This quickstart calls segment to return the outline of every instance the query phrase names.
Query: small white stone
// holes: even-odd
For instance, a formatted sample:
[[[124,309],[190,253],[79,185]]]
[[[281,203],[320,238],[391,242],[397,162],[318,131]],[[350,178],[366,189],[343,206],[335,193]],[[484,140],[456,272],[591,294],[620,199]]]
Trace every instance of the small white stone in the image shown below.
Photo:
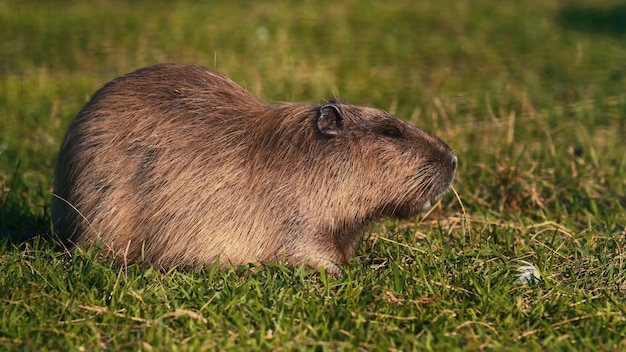
[[[519,263],[522,264],[517,270],[520,275],[516,281],[516,283],[525,284],[530,284],[535,283],[541,280],[541,276],[539,272],[532,263],[522,260],[518,260]]]

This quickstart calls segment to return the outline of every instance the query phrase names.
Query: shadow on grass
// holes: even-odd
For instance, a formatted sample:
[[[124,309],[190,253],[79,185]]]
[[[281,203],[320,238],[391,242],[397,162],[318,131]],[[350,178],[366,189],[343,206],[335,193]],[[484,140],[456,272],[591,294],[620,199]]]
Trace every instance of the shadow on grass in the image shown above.
[[[23,242],[31,240],[36,237],[50,238],[51,229],[49,216],[46,205],[40,204],[38,205],[28,201],[33,193],[37,191],[27,186],[23,181],[17,172],[18,166],[11,180],[7,184],[0,178],[0,241],[9,244],[19,244]]]
[[[596,7],[588,5],[567,5],[560,9],[556,17],[557,23],[565,27],[585,32],[621,37],[626,35],[626,4],[620,4],[615,6],[608,6]]]
[[[4,207],[7,204],[0,204],[0,241],[6,240],[6,244],[13,244],[17,245],[31,240],[37,237],[41,237],[46,239],[50,239],[50,228],[48,219],[28,212],[24,212],[19,209],[8,207],[8,209]]]

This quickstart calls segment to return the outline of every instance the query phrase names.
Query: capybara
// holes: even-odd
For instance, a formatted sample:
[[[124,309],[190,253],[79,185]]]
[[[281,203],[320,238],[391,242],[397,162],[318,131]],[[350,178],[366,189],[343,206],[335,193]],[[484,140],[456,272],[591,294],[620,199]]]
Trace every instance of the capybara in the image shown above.
[[[249,263],[278,262],[294,266],[305,265],[316,270],[322,266],[330,275],[341,276],[342,272],[335,264],[345,264],[369,224],[384,216],[412,218],[448,190],[455,174],[457,158],[450,148],[438,138],[381,110],[351,105],[339,100],[331,100],[322,104],[302,103],[265,104],[221,73],[199,66],[179,64],[161,64],[142,69],[115,79],[100,88],[74,119],[61,146],[55,172],[55,193],[53,197],[53,218],[56,234],[68,244],[98,245],[126,264],[134,262],[146,263],[164,269],[175,267],[200,267],[217,263],[220,267],[237,266]]]

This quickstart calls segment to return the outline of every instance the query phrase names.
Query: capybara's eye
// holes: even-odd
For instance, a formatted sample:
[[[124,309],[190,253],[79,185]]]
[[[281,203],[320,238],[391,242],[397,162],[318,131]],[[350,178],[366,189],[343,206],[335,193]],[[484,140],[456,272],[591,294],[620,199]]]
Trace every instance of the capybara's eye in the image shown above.
[[[381,134],[387,137],[394,138],[399,138],[403,137],[403,135],[401,131],[396,127],[392,126],[387,126],[389,127],[386,127],[381,130]]]

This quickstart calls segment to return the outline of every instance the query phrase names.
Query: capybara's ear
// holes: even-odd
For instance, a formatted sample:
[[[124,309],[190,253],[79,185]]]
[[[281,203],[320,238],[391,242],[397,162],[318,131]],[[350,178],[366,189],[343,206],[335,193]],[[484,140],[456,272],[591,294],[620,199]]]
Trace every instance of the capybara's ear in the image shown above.
[[[323,134],[329,136],[336,136],[340,134],[343,130],[343,117],[339,109],[333,104],[327,104],[320,107],[317,117],[317,129]]]

